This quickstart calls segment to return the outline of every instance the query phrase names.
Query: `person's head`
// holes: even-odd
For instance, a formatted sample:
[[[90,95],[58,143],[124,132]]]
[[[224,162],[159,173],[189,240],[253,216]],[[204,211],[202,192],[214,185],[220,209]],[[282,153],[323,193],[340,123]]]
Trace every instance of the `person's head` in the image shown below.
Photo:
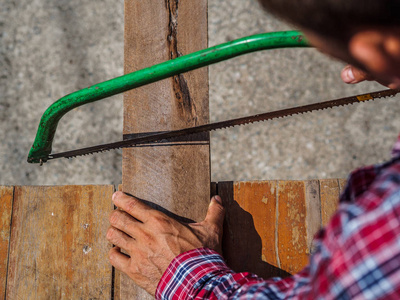
[[[393,88],[400,88],[400,0],[292,0],[259,0],[263,7],[285,20],[299,27],[304,32],[311,43],[323,52],[352,64],[369,72],[377,79]]]

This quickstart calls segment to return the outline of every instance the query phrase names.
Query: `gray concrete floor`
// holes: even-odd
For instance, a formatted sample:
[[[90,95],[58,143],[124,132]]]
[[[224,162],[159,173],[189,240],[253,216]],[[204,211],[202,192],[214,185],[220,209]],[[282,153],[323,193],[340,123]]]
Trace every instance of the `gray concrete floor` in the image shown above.
[[[121,182],[121,150],[69,160],[57,160],[41,166],[26,164],[26,158],[34,138],[39,120],[45,109],[58,98],[81,88],[121,75],[123,71],[123,0],[82,1],[19,0],[1,0],[0,5],[0,138],[0,185],[15,185],[117,184]],[[301,179],[345,177],[353,168],[387,159],[400,128],[398,97],[397,98],[330,110],[236,128],[213,133],[211,143],[212,181],[230,180]],[[379,85],[372,83],[349,86],[341,83],[339,75],[343,64],[327,58],[313,49],[288,49],[252,54],[210,67],[210,120],[215,121],[381,89]],[[76,109],[60,121],[54,145],[55,150],[67,150],[121,139],[122,125],[122,95]],[[261,32],[291,29],[291,27],[262,12],[255,0],[216,1],[209,0],[209,46],[244,36]]]

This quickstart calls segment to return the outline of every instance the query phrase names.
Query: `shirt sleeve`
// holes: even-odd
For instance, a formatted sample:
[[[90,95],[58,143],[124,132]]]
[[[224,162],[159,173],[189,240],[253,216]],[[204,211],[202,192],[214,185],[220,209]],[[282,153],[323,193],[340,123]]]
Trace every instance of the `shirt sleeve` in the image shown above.
[[[268,280],[264,280],[256,275],[247,272],[241,273],[236,273],[227,266],[223,259],[217,252],[205,248],[201,248],[185,252],[174,259],[162,277],[157,288],[156,295],[156,299],[259,299],[285,299],[289,291],[293,291],[296,279],[301,281],[302,276],[306,276],[306,272],[302,272],[294,277],[290,277],[285,279],[275,278]]]
[[[156,293],[156,299],[305,299],[322,300],[345,299],[400,299],[400,156],[396,156],[390,161],[381,165],[363,168],[353,172],[348,181],[348,185],[341,197],[341,201],[337,211],[325,228],[319,231],[314,240],[314,251],[310,257],[309,264],[300,273],[284,279],[276,278],[265,280],[250,273],[236,273],[229,268],[217,252],[204,248],[188,251],[175,258],[161,278]]]

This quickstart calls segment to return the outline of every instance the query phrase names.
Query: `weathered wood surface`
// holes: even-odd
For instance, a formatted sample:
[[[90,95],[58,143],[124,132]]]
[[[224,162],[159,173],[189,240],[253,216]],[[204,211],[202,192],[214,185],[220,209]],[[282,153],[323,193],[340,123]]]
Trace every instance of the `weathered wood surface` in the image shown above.
[[[58,187],[15,187],[12,218],[10,250],[7,283],[7,299],[111,299],[112,269],[108,261],[108,252],[111,246],[104,237],[108,226],[108,216],[113,208],[111,197],[114,190],[114,186],[62,186]]]
[[[223,249],[226,262],[236,271],[248,271],[253,272],[265,278],[272,276],[283,276],[300,271],[307,263],[312,247],[312,241],[315,234],[329,219],[337,205],[339,197],[338,188],[338,179],[332,180],[288,181],[232,182],[218,183],[217,190],[225,202],[227,213],[224,225]],[[341,181],[342,186],[345,181]]]
[[[245,182],[241,183],[225,182],[218,183],[217,189],[219,194],[223,200],[226,211],[226,217],[224,223],[223,246],[223,254],[229,266],[237,272],[249,271],[265,278],[278,275],[283,276],[287,274],[279,269],[279,263],[277,253],[278,251],[276,242],[277,226],[277,181],[269,182]]]
[[[12,207],[13,193],[13,187],[0,187],[0,299],[5,299],[6,283],[7,273],[8,259],[9,247],[11,224]]]
[[[329,220],[332,215],[336,210],[338,202],[337,200],[340,194],[340,189],[339,180],[335,179],[326,179],[324,180],[320,180],[321,202],[321,215],[322,219],[321,221],[323,226],[325,226]]]
[[[305,184],[302,182],[292,182],[279,182],[278,189],[278,201],[277,208],[278,212],[277,221],[278,225],[277,232],[278,256],[280,264],[279,267],[291,273],[297,272],[300,266],[305,266],[307,262],[309,253],[308,251],[306,227],[306,215]]]
[[[166,209],[194,220],[204,219],[210,196],[209,135],[205,134],[194,140],[188,140],[156,146],[144,146],[123,150],[123,172],[122,177],[123,191],[162,206]],[[172,59],[207,47],[207,0],[165,1],[141,1],[125,0],[125,73],[130,72]],[[124,98],[124,135],[171,130],[209,123],[208,96],[208,69],[203,68],[154,83],[125,93]],[[121,274],[119,282],[115,282],[120,291],[120,299],[145,299],[149,297],[140,289],[135,287],[125,275]]]
[[[111,245],[106,241],[105,234],[109,225],[108,216],[113,207],[111,200],[114,186],[65,186],[61,187],[0,187],[0,242],[1,300],[7,293],[7,299],[110,299],[112,294],[117,299],[129,299],[128,289],[120,284],[122,275],[117,272],[113,273],[107,255]],[[251,271],[265,278],[273,276],[284,276],[301,270],[307,261],[310,250],[312,238],[321,226],[324,220],[329,218],[337,204],[338,189],[343,190],[344,180],[233,182],[211,183],[211,194],[220,194],[225,204],[227,212],[224,228],[223,248],[225,257],[229,265],[236,271]],[[141,294],[135,293],[136,299],[143,299]],[[125,285],[132,286],[132,282],[127,280]]]

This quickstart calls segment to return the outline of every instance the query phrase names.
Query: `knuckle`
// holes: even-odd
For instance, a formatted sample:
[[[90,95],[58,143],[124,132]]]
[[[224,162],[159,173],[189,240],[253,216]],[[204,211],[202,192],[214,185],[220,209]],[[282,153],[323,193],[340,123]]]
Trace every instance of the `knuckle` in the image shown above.
[[[138,276],[140,276],[144,273],[140,265],[139,264],[135,264],[131,266],[128,271],[128,276],[132,278],[133,279],[134,279]]]
[[[130,213],[136,210],[137,204],[138,204],[138,200],[133,198],[131,200],[130,198],[128,202],[127,203],[127,212]]]
[[[157,212],[153,214],[152,218],[153,223],[157,228],[161,228],[162,229],[171,227],[173,222],[170,218],[162,213],[158,212]]]
[[[115,230],[113,228],[109,228],[107,231],[106,236],[107,240],[113,240],[115,237]]]
[[[152,243],[150,242],[154,241],[154,236],[150,233],[146,231],[143,231],[142,230],[141,235],[142,240],[146,242],[147,243]]]
[[[169,222],[168,217],[167,217],[163,214],[157,211],[156,211],[152,213],[152,217],[153,221],[161,223]]]
[[[115,261],[116,257],[116,254],[114,249],[111,249],[109,252],[108,256],[110,261],[111,262]]]
[[[116,225],[118,222],[120,215],[120,213],[116,210],[115,210],[110,214],[109,221],[112,225]]]

